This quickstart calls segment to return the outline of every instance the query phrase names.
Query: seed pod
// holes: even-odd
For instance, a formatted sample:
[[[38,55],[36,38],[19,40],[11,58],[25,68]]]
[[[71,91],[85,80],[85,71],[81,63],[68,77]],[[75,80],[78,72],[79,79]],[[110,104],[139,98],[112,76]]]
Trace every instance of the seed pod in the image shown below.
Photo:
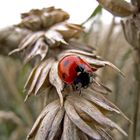
[[[124,17],[128,16],[137,12],[137,7],[136,7],[133,5],[123,0],[97,0],[102,7],[111,13],[115,16]]]

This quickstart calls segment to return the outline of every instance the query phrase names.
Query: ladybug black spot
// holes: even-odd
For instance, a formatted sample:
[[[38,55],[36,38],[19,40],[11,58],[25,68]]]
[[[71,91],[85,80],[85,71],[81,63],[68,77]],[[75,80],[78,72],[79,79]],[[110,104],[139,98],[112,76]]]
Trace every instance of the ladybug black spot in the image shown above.
[[[66,67],[69,63],[69,61],[64,61],[63,65],[64,63],[64,67]]]

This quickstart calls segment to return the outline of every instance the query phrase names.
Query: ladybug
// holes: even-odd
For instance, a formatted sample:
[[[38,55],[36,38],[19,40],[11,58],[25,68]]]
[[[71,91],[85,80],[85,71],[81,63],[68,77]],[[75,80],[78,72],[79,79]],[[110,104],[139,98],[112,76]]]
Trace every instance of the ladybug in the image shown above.
[[[68,55],[64,57],[59,61],[58,68],[58,74],[60,78],[65,84],[66,85],[72,85],[73,89],[76,90],[80,90],[82,88],[87,88],[92,81],[93,77],[93,72],[96,70],[94,69],[84,60],[78,56],[74,55]]]

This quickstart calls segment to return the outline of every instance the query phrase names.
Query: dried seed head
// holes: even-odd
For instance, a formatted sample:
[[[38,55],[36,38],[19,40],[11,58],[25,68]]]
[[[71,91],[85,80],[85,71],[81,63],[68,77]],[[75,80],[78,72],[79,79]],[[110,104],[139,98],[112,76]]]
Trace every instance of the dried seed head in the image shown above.
[[[104,95],[105,94],[111,91],[111,90],[96,80],[97,75],[94,73],[94,78],[92,82],[87,89],[82,89],[81,95],[75,91],[69,86],[64,89],[64,83],[60,78],[58,74],[58,63],[64,56],[69,55],[74,55],[78,56],[86,61],[96,70],[103,67],[108,66],[113,68],[118,72],[122,74],[120,70],[115,66],[109,62],[103,60],[93,52],[94,49],[85,44],[76,42],[75,40],[70,40],[73,38],[77,38],[83,30],[83,27],[79,25],[68,23],[65,20],[69,17],[68,14],[60,9],[56,9],[52,7],[39,10],[32,10],[28,13],[22,14],[22,22],[16,26],[19,26],[17,27],[30,29],[31,32],[22,40],[19,46],[16,50],[13,50],[10,54],[17,52],[25,52],[25,56],[24,61],[26,63],[38,55],[42,58],[35,66],[31,72],[27,81],[24,88],[27,92],[26,100],[31,94],[36,95],[43,92],[47,97],[46,105],[47,105],[37,119],[26,139],[34,138],[36,140],[53,140],[60,139],[65,140],[84,139],[82,140],[95,139],[99,140],[103,139],[110,140],[112,139],[110,135],[111,129],[116,129],[122,133],[122,134],[127,135],[119,126],[108,118],[105,114],[105,112],[116,113],[122,115],[125,119],[129,120],[120,110],[119,108],[105,98]]]
[[[23,13],[21,14],[22,22],[17,25],[15,25],[21,28],[25,28],[29,29],[33,31],[36,31],[45,29],[45,30],[52,26],[53,25],[60,22],[67,20],[69,18],[69,14],[64,11],[61,9],[57,9],[54,7],[50,7],[48,8],[44,8],[40,10],[38,9],[33,9],[27,13]]]
[[[27,139],[33,138],[37,140],[43,139],[41,140],[49,139],[47,140],[64,139],[79,139],[82,135],[84,136],[83,140],[89,139],[91,138],[99,140],[102,139],[110,140],[112,139],[111,135],[111,131],[112,129],[116,129],[126,136],[128,135],[115,123],[104,115],[104,113],[101,108],[105,109],[108,112],[114,112],[118,114],[122,114],[122,113],[114,104],[109,101],[100,93],[96,93],[91,88],[89,93],[89,89],[85,89],[81,94],[81,95],[73,93],[73,91],[71,91],[71,93],[67,95],[64,101],[64,107],[60,107],[59,100],[56,100],[48,104],[39,116],[30,132],[27,137]]]

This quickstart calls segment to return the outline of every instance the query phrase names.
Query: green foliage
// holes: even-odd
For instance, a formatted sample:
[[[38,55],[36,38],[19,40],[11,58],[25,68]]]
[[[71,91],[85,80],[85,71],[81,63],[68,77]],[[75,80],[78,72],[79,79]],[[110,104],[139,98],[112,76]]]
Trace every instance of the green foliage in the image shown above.
[[[102,8],[99,4],[92,13],[82,24],[83,25],[89,21],[89,20],[93,19],[96,15],[101,13],[102,12]]]

